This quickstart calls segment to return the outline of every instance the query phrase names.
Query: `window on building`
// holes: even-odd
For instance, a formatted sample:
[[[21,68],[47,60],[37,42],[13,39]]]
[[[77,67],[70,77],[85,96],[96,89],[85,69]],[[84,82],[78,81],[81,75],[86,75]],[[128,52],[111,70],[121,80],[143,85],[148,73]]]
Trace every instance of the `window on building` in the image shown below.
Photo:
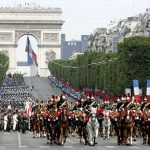
[[[76,45],[76,42],[74,42],[74,45]]]
[[[68,45],[70,45],[70,42],[68,42]]]
[[[85,38],[84,36],[84,40],[87,40],[86,36]]]

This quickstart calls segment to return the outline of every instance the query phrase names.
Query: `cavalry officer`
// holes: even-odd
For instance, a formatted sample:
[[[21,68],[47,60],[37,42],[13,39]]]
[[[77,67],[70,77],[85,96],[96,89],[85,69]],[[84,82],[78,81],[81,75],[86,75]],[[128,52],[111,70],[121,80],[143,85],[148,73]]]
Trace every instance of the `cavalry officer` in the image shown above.
[[[98,108],[98,106],[94,97],[92,96],[90,99],[89,103],[89,107],[91,107]]]
[[[66,105],[67,101],[65,95],[62,94],[60,97],[60,100],[58,102],[58,108],[63,107],[63,105]]]
[[[79,110],[81,108],[81,104],[79,100],[76,100],[76,103],[74,107],[73,106],[73,110]]]

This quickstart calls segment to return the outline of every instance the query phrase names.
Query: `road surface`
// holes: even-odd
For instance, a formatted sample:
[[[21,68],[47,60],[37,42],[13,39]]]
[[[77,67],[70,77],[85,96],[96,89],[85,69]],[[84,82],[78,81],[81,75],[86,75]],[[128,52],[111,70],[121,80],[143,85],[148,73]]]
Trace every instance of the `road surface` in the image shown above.
[[[98,139],[98,144],[93,147],[91,147],[88,145],[81,144],[79,143],[79,139],[71,137],[68,137],[66,142],[64,146],[57,145],[53,144],[54,145],[47,144],[46,138],[33,138],[33,136],[31,132],[27,132],[26,134],[23,134],[19,132],[14,132],[12,131],[8,133],[9,132],[5,132],[1,131],[0,134],[0,150],[8,150],[6,149],[14,150],[18,149],[25,150],[25,149],[30,150],[52,150],[65,150],[69,149],[74,150],[87,150],[91,149],[98,150],[111,150],[115,149],[120,150],[139,150],[149,150],[150,148],[150,146],[146,145],[147,146],[142,145],[142,139],[137,139],[137,141],[135,142],[133,142],[133,146],[118,146],[116,143],[116,137],[111,137],[110,140],[104,140],[101,138]]]
[[[116,150],[114,149],[121,150],[145,150],[149,150],[150,148],[150,146],[146,145],[147,146],[142,145],[142,138],[136,140],[138,141],[134,142],[133,141],[133,146],[118,146],[116,137],[111,137],[110,140],[104,140],[101,138],[98,139],[98,143],[96,146],[92,147],[88,146],[90,145],[85,146],[84,144],[80,144],[78,138],[68,137],[66,142],[64,146],[56,145],[48,145],[47,142],[46,138],[33,138],[33,134],[30,132],[25,133],[27,134],[23,134],[20,132],[12,132],[14,131],[8,132],[0,131],[0,150],[9,150],[7,149],[14,150],[18,149],[25,150],[51,150],[65,150],[69,149],[74,150],[87,150],[91,149],[98,150]],[[32,91],[32,94],[37,98],[43,100],[45,100],[53,95],[60,95],[62,92],[58,89],[52,86],[51,83],[48,78],[45,78],[36,77],[32,78],[25,78],[25,81],[28,85],[32,86],[33,84],[34,88]]]

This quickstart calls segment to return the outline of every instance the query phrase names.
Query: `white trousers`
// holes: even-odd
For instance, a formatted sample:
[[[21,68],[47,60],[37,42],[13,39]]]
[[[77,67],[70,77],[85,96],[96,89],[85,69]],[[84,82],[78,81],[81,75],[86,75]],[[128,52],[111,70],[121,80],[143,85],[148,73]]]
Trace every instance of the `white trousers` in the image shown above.
[[[7,128],[7,122],[8,121],[4,120],[4,130],[8,129]]]
[[[13,124],[13,130],[16,130],[17,121],[14,121]]]

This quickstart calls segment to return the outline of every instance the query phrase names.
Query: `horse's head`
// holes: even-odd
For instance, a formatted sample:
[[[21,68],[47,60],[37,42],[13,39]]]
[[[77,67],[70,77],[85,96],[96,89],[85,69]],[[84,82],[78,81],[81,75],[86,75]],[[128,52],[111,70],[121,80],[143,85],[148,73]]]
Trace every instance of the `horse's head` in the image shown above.
[[[96,121],[97,117],[96,113],[91,113],[91,121]]]
[[[67,113],[67,109],[62,109],[62,115],[66,115]]]
[[[131,119],[130,110],[127,110],[127,112],[126,121],[132,120]]]
[[[67,121],[68,117],[67,119],[67,109],[63,109],[62,111],[61,118],[62,121]]]
[[[125,122],[127,125],[128,126],[133,126],[134,124],[134,119],[133,118],[130,110],[127,110],[126,113]]]

